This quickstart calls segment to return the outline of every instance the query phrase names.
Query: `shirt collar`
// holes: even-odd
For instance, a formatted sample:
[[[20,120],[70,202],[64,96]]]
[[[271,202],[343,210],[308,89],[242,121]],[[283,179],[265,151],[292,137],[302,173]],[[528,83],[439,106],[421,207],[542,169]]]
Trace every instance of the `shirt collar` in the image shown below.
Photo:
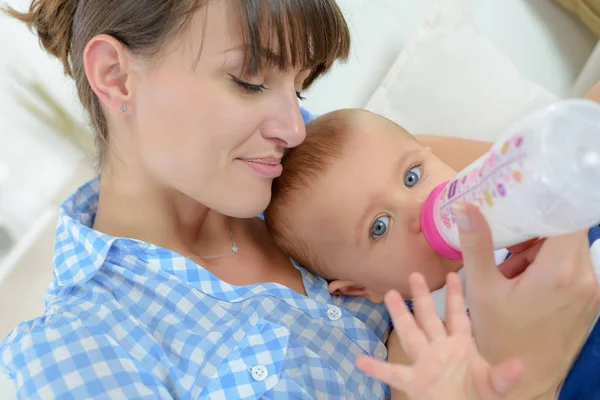
[[[99,232],[92,228],[95,219],[99,196],[100,178],[96,177],[83,185],[60,206],[59,213],[59,218],[54,249],[54,281],[60,287],[72,286],[89,280],[103,265],[116,238]]]
[[[99,199],[100,177],[96,177],[76,190],[60,207],[54,252],[54,283],[57,288],[67,288],[89,281],[112,255],[121,258],[127,255],[134,256],[143,262],[179,277],[197,286],[203,283],[217,280],[212,275],[184,257],[175,258],[176,254],[148,243],[132,239],[114,237],[100,232],[93,229]],[[309,273],[295,262],[294,264],[302,273],[306,289],[311,298],[329,303],[331,298],[321,278]],[[225,288],[217,291],[228,293],[239,293],[244,291]],[[217,285],[214,281],[211,286],[229,286],[224,283]]]

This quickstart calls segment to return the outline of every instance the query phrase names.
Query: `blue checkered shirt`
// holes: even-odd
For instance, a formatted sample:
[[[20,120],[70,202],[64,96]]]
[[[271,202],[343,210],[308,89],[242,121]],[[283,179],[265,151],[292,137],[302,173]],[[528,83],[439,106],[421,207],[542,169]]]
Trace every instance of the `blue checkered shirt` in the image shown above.
[[[187,258],[166,249],[136,240],[108,236],[92,229],[98,198],[99,182],[98,177],[83,186],[61,206],[56,237],[53,281],[47,292],[44,316],[20,324],[0,345],[0,366],[13,380],[21,399],[82,399],[86,398],[135,399],[382,399],[390,396],[387,386],[364,375],[353,366],[356,355],[367,354],[382,359],[388,358],[385,345],[390,329],[389,316],[382,305],[374,305],[365,299],[330,296],[326,281],[299,266],[308,298],[279,284],[265,283],[241,287],[225,283]]]

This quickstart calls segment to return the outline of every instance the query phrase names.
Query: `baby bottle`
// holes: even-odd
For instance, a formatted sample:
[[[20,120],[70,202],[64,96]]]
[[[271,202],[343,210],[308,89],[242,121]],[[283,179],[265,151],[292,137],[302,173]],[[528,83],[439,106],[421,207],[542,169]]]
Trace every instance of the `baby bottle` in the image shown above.
[[[449,259],[461,260],[458,231],[451,207],[458,202],[466,202],[476,205],[486,218],[491,229],[495,249],[501,249],[533,238],[565,234],[590,227],[600,222],[600,105],[590,101],[578,99],[567,99],[559,102],[526,118],[516,125],[483,156],[459,173],[454,179],[435,188],[426,200],[421,213],[421,225],[424,236],[430,246],[439,254]]]

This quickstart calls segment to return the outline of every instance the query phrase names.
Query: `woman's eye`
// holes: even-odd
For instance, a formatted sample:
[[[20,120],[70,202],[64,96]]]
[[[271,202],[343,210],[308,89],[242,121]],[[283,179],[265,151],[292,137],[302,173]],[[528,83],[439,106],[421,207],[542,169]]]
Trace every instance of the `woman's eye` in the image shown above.
[[[385,216],[378,218],[374,223],[372,227],[371,234],[372,239],[378,239],[385,235],[389,226],[390,221],[390,217],[388,216]]]
[[[240,79],[232,75],[230,75],[230,76],[235,84],[239,87],[245,92],[251,94],[258,93],[263,91],[267,88],[262,84],[260,85],[252,84],[251,84]]]
[[[420,166],[416,166],[407,171],[404,177],[404,183],[406,187],[411,188],[415,186],[419,181],[421,177],[422,172]]]

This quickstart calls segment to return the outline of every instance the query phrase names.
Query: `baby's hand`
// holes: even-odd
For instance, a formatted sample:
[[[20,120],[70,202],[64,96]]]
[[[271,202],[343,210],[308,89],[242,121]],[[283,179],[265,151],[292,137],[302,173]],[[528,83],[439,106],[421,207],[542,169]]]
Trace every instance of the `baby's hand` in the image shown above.
[[[365,356],[357,357],[356,366],[367,374],[388,384],[395,389],[404,393],[414,400],[494,400],[503,399],[519,383],[523,370],[520,360],[512,358],[493,367],[483,359],[476,347],[472,334],[471,324],[467,315],[460,281],[455,273],[447,276],[447,321],[446,328],[436,313],[434,304],[422,274],[413,274],[410,278],[415,317],[409,311],[400,295],[393,290],[385,296],[385,303],[391,315],[395,331],[412,365],[390,364]]]

